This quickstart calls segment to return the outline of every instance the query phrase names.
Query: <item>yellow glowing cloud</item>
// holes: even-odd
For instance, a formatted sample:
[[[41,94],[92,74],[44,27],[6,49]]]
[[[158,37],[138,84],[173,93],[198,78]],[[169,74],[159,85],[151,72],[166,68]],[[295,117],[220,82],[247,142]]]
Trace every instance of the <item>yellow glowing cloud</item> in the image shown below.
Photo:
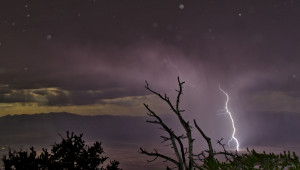
[[[155,96],[151,95],[145,96],[131,96],[112,99],[107,99],[101,100],[98,104],[82,105],[58,106],[52,106],[40,105],[36,102],[23,103],[17,102],[19,103],[2,103],[0,106],[0,116],[11,114],[33,114],[37,113],[60,112],[66,112],[84,115],[125,115],[138,116],[142,116],[146,115],[146,111],[142,103],[148,103],[153,108],[157,110],[165,110],[163,105],[159,102]],[[159,112],[163,114],[165,112]]]

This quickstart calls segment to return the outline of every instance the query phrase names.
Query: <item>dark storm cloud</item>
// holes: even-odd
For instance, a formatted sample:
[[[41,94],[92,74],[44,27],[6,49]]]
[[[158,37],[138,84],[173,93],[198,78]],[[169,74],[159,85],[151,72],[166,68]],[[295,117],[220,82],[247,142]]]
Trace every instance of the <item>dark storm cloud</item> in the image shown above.
[[[24,102],[33,102],[35,101],[33,97],[34,96],[32,96],[28,94],[25,93],[27,92],[15,91],[17,92],[7,93],[0,97],[4,100],[0,101],[3,103],[7,103]]]
[[[178,75],[185,82],[181,105],[186,111],[183,116],[188,119],[197,119],[199,124],[212,139],[229,138],[233,129],[227,115],[218,115],[219,110],[224,110],[226,96],[218,90],[219,85],[230,95],[229,107],[236,121],[237,135],[242,145],[262,142],[270,143],[283,135],[288,141],[280,138],[280,143],[299,142],[296,129],[300,111],[299,95],[300,87],[300,52],[299,47],[300,41],[300,3],[296,1],[268,0],[245,0],[213,1],[209,0],[189,1],[180,1],[168,0],[160,1],[132,0],[128,1],[120,0],[103,1],[99,0],[32,0],[28,1],[4,0],[0,3],[0,98],[1,114],[15,114],[65,111],[80,114],[144,115],[143,102],[147,103],[160,114],[170,113],[163,104],[144,89],[146,79],[151,88],[161,93],[167,93],[172,100],[176,97],[174,89],[178,88],[176,79]],[[13,108],[10,112],[6,108]]]
[[[32,91],[36,94],[45,97],[47,102],[44,101],[40,104],[55,105],[68,105],[73,104],[78,105],[98,103],[103,99],[108,99],[129,96],[142,95],[146,94],[144,87],[144,80],[159,81],[155,84],[159,86],[164,86],[165,81],[176,78],[177,70],[170,66],[167,55],[179,55],[179,53],[174,54],[175,49],[169,50],[173,53],[168,52],[168,50],[160,47],[160,43],[145,45],[136,44],[125,48],[121,48],[117,51],[109,50],[101,50],[93,48],[68,48],[65,50],[58,47],[52,55],[57,58],[58,63],[51,63],[51,61],[46,63],[32,63],[37,65],[29,66],[19,72],[13,72],[10,74],[6,73],[7,78],[15,77],[9,82],[11,89],[18,89],[18,93],[14,93],[15,98],[20,99],[19,102],[24,101],[31,102],[31,95],[25,97],[24,91],[28,90]],[[55,95],[51,95],[48,91],[36,90],[34,89],[51,88],[58,88]],[[60,93],[60,90],[65,90],[69,94]],[[156,79],[157,74],[162,76]],[[56,54],[57,51],[63,54]],[[10,100],[12,102],[17,100]]]
[[[90,90],[64,90],[56,88],[29,89],[12,89],[7,86],[0,86],[0,103],[30,102],[35,102],[42,106],[44,105],[51,106],[59,106],[78,105],[82,105],[99,103],[103,103],[107,104],[109,101],[101,101],[104,99],[110,99],[129,96],[134,95],[134,92],[131,92],[125,89],[116,88],[114,89]]]
[[[48,92],[50,91],[45,90],[43,97],[44,95],[47,99],[45,103],[41,103],[38,101],[37,101],[40,105],[57,106],[71,105],[72,103],[68,93],[66,91],[56,90],[55,89],[55,94],[51,93]]]
[[[161,89],[172,89],[176,84],[176,76],[180,75],[185,80],[203,90],[209,89],[214,90],[216,84],[220,83],[228,89],[234,87],[244,93],[250,93],[267,89],[287,91],[292,90],[298,91],[299,81],[295,79],[300,75],[298,67],[299,61],[298,39],[300,38],[298,32],[300,26],[298,20],[299,10],[298,3],[275,1],[269,2],[253,1],[241,2],[237,1],[225,2],[204,1],[190,2],[184,2],[184,9],[179,8],[180,3],[172,1],[157,2],[147,1],[111,1],[103,3],[99,1],[40,1],[36,0],[25,2],[2,2],[1,8],[3,12],[1,25],[3,29],[3,37],[1,41],[0,60],[0,83],[8,84],[14,90],[49,88],[53,87],[70,92],[68,96],[63,95],[51,96],[47,99],[49,105],[89,104],[98,102],[102,99],[106,99],[129,96],[145,95],[144,80],[147,80]],[[23,99],[22,93],[16,98]],[[91,93],[91,91],[101,91],[101,93]],[[41,95],[47,97],[47,93]]]
[[[3,94],[11,92],[11,90],[8,85],[1,85],[0,83],[0,93]]]
[[[71,97],[72,104],[77,105],[94,104],[96,103],[101,104],[106,103],[101,100],[106,99],[111,99],[116,98],[129,96],[135,94],[133,93],[129,93],[131,92],[126,89],[119,89],[115,88],[117,89],[109,89],[97,90],[79,91],[72,91],[70,94],[70,99]]]
[[[20,89],[22,90],[17,89],[13,89],[8,86],[4,86],[7,88],[0,90],[0,99],[1,103],[14,103],[18,102],[22,103],[31,102],[36,102],[40,105],[65,105],[70,104],[66,91],[61,90],[53,88],[45,89]]]

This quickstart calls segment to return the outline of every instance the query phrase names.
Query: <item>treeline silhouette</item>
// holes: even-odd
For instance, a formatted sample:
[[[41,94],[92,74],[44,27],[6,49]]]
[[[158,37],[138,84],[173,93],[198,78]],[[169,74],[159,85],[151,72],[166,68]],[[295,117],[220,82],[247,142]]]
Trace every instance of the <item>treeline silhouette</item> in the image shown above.
[[[8,155],[5,155],[2,159],[5,169],[8,170],[14,169],[19,170],[45,170],[43,169],[52,170],[95,170],[99,169],[104,170],[121,170],[119,167],[119,162],[115,160],[111,161],[104,167],[104,162],[108,160],[109,157],[103,156],[104,152],[100,142],[96,142],[91,146],[87,146],[82,138],[83,134],[77,135],[73,133],[67,132],[66,138],[62,137],[62,141],[53,145],[49,153],[47,149],[43,148],[41,154],[37,155],[37,153],[33,147],[30,148],[30,151],[17,151],[9,149]]]

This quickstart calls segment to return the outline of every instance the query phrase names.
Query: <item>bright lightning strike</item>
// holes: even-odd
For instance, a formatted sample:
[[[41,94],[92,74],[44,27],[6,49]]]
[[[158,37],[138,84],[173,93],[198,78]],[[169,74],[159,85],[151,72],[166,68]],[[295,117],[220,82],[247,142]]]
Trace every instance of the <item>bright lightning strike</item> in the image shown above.
[[[236,143],[236,150],[239,151],[239,143],[236,137],[235,136],[235,132],[236,132],[234,120],[231,114],[231,113],[228,108],[229,97],[227,93],[220,87],[220,84],[219,87],[220,91],[224,93],[225,94],[227,98],[225,106],[225,110],[226,112],[224,113],[228,113],[228,114],[230,117],[232,123],[233,131],[231,139],[228,141],[228,145],[234,140]],[[165,58],[164,62],[171,65],[174,69],[175,68],[179,75],[179,77],[183,77],[179,68],[176,64],[173,63],[169,57],[168,57],[166,58]],[[197,87],[196,85],[189,83],[188,84],[189,86],[197,90],[198,91],[200,91]]]
[[[239,151],[239,144],[238,140],[235,136],[236,131],[235,124],[234,120],[231,113],[228,108],[228,104],[229,100],[230,99],[228,94],[220,87],[222,86],[219,86],[219,90],[223,93],[225,94],[227,99],[226,100],[225,106],[226,114],[227,112],[230,118],[232,123],[233,131],[231,138],[228,142],[228,146],[233,140],[236,142],[236,150]]]

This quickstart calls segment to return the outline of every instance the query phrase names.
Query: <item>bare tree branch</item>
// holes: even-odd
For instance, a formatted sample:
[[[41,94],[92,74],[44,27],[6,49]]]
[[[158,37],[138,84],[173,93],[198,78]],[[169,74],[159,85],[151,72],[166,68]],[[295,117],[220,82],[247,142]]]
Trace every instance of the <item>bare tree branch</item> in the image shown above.
[[[186,82],[181,82],[179,78],[179,76],[177,79],[179,87],[179,90],[176,90],[178,94],[177,95],[175,108],[166,94],[162,95],[151,89],[147,81],[146,82],[145,88],[157,96],[168,104],[171,109],[177,116],[180,122],[186,133],[186,137],[188,140],[188,154],[189,162],[187,167],[187,165],[185,156],[186,152],[184,152],[184,147],[181,140],[182,138],[177,136],[173,133],[169,133],[167,129],[170,129],[167,127],[162,127],[170,134],[170,140],[173,136],[179,144],[180,149],[181,153],[181,158],[177,156],[179,161],[181,159],[184,165],[185,169],[193,169],[193,143],[194,139],[192,137],[191,128],[188,122],[184,120],[180,112],[184,112],[184,110],[180,110],[179,107],[181,95],[183,94],[183,84]],[[150,113],[147,115],[154,117],[160,122],[162,122],[162,120],[147,106],[149,105],[144,104],[147,109]],[[176,155],[177,155],[178,150],[176,152],[177,147],[176,143],[174,144],[173,144]],[[158,123],[156,122],[148,122],[151,123]],[[174,142],[171,139],[172,143]]]
[[[222,143],[223,138],[219,140],[218,139],[217,143],[222,146],[223,150],[223,152],[218,152],[214,154],[217,155],[224,155],[226,159],[227,162],[232,162],[238,154],[237,152],[233,153],[232,152],[228,152],[225,147],[225,144]],[[231,159],[228,157],[229,156],[233,159]]]
[[[144,105],[149,112],[148,115],[155,118],[156,119],[158,120],[154,121],[148,121],[146,122],[158,124],[162,126],[163,130],[165,130],[169,135],[169,140],[170,140],[174,151],[179,163],[179,165],[183,165],[183,161],[184,157],[183,158],[180,156],[178,148],[176,144],[175,139],[178,141],[178,138],[174,133],[162,120],[155,112],[150,109],[148,105],[144,104]],[[181,142],[181,141],[179,143],[181,148],[183,146]]]
[[[208,159],[212,159],[214,157],[212,144],[211,143],[211,138],[207,137],[200,127],[198,125],[196,122],[195,118],[194,121],[193,119],[194,123],[195,126],[202,136],[206,141],[208,145],[209,149],[208,152],[209,154]]]
[[[189,122],[187,122],[182,118],[179,107],[180,102],[180,98],[183,93],[183,84],[186,82],[181,82],[179,76],[177,79],[179,87],[179,90],[176,90],[178,93],[176,101],[176,109],[175,113],[176,113],[179,119],[181,124],[185,130],[186,131],[186,135],[188,140],[188,152],[189,164],[188,168],[191,169],[193,169],[193,140],[191,131],[191,127],[189,126]]]
[[[163,155],[157,152],[159,151],[155,150],[154,151],[156,152],[149,152],[141,148],[140,147],[140,151],[138,151],[142,154],[146,154],[145,155],[156,157],[154,159],[149,161],[150,162],[151,162],[157,159],[157,157],[159,157],[171,162],[177,165],[178,166],[179,166],[179,162],[178,162],[175,160],[167,156]]]

